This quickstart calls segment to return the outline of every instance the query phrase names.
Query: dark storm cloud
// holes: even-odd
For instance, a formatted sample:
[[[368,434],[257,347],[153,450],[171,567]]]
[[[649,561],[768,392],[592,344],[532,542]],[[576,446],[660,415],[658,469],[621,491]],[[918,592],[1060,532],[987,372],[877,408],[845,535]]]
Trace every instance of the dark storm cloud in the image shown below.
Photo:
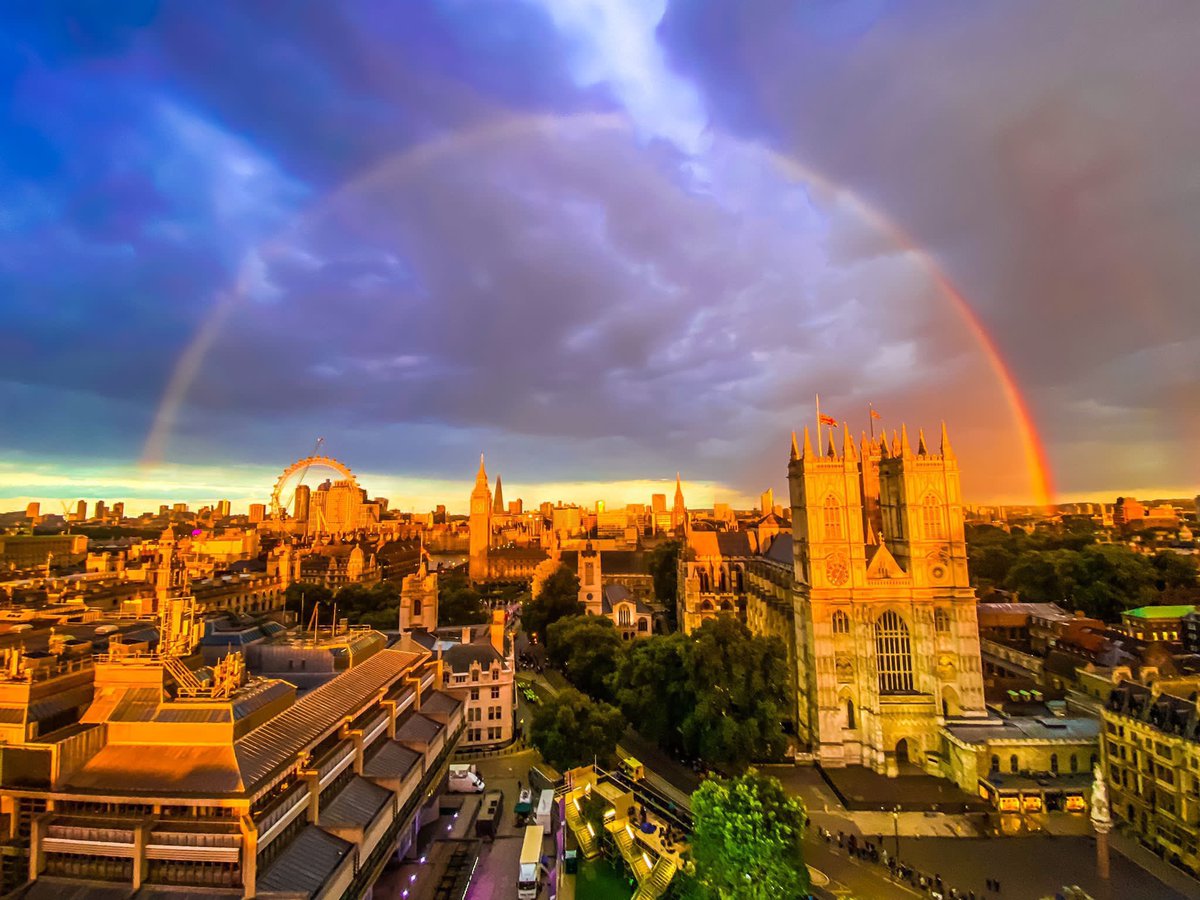
[[[1194,238],[1200,231],[1200,119],[1193,110],[1200,74],[1195,49],[1200,12],[1193,2],[1095,3],[886,4],[672,3],[659,33],[675,66],[704,86],[717,123],[764,139],[861,191],[936,254],[969,297],[1030,395],[1066,490],[1145,478],[1100,453],[1076,454],[1067,448],[1084,434],[1100,445],[1134,443],[1142,457],[1157,460],[1157,484],[1197,477],[1185,448],[1199,437],[1200,401],[1195,391],[1162,386],[1194,384],[1200,369],[1200,305],[1194,297],[1200,269]],[[1122,417],[1104,415],[1113,406],[1127,408]]]
[[[223,298],[235,299],[183,400],[167,446],[171,461],[284,464],[322,436],[357,468],[434,477],[469,477],[481,447],[516,481],[644,478],[684,471],[750,493],[780,480],[788,430],[809,419],[816,389],[836,415],[860,419],[869,398],[896,417],[954,421],[978,491],[1022,494],[1028,487],[1006,409],[981,350],[913,252],[871,223],[852,199],[781,166],[770,151],[800,158],[879,206],[935,253],[968,294],[1031,393],[1072,487],[1178,480],[1182,464],[1163,409],[1195,409],[1196,308],[1184,287],[1195,282],[1197,120],[1177,113],[1193,77],[1185,6],[1068,17],[1067,6],[674,4],[660,26],[652,4],[561,3],[262,4],[136,4],[63,19],[50,11],[2,30],[0,75],[12,101],[1,117],[0,293],[8,327],[0,332],[0,401],[9,420],[0,447],[34,456],[137,456],[174,363]],[[1081,426],[1109,435],[1132,418],[1165,475],[1125,458],[1099,460]]]

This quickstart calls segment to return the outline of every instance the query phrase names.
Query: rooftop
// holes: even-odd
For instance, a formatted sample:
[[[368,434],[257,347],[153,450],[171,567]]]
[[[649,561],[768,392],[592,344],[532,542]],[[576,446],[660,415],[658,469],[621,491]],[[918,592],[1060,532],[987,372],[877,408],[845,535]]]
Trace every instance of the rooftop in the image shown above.
[[[1125,611],[1122,615],[1147,619],[1166,619],[1181,618],[1190,614],[1196,610],[1195,605],[1172,605],[1168,606],[1147,606]]]
[[[1100,724],[1097,720],[1088,718],[1060,718],[1048,716],[1035,717],[1013,717],[1001,719],[989,718],[975,722],[960,720],[949,723],[944,727],[953,736],[966,743],[1006,742],[1027,740],[1056,741],[1075,743],[1093,741],[1098,737]]]

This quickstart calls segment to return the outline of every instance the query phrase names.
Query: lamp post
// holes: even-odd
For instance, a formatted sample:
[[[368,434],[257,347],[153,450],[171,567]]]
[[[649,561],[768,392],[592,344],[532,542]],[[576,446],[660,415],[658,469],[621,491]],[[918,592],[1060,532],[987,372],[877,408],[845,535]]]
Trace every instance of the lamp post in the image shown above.
[[[900,856],[900,839],[898,825],[898,819],[900,807],[897,803],[893,811],[894,834],[896,849],[896,856],[897,862],[899,862]]]

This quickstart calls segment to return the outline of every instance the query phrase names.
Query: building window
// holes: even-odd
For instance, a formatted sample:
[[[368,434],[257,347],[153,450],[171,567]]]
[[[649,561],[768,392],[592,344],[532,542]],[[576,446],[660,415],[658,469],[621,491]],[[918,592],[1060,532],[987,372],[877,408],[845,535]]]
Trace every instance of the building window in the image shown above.
[[[905,693],[913,691],[913,679],[909,631],[903,619],[895,611],[889,610],[881,615],[875,624],[876,650],[880,692],[885,693]]]
[[[943,513],[942,504],[936,495],[930,493],[925,497],[923,505],[923,522],[925,537],[930,540],[946,540],[945,518]]]
[[[842,524],[842,512],[841,507],[836,498],[831,495],[826,498],[823,511],[824,536],[826,540],[834,541],[841,540],[843,535]]]
[[[593,583],[594,577],[594,563],[590,562],[585,563],[585,570],[584,583],[589,585]]]
[[[414,598],[412,605],[412,613],[413,617],[422,615],[422,601],[418,598]]]
[[[838,634],[848,634],[850,631],[850,622],[849,618],[843,610],[838,610],[833,613],[832,622],[833,633]]]
[[[1058,774],[1059,768],[1058,758],[1056,753],[1052,753],[1050,757],[1050,771],[1055,774]]]
[[[474,702],[479,700],[479,688],[470,688],[470,700]]]
[[[1078,762],[1077,758],[1075,754],[1071,754],[1069,758],[1069,769],[1071,773],[1076,773],[1078,770]]]
[[[1012,774],[1017,774],[1019,771],[1019,762],[1017,754],[1012,754],[1010,757],[1010,770]]]
[[[991,771],[998,773],[1000,769],[1000,759],[998,755],[991,755]]]
[[[628,605],[622,605],[618,611],[618,625],[622,627],[629,627],[632,623],[632,618],[630,608]]]
[[[945,609],[939,608],[935,610],[935,630],[940,633],[945,633],[950,631],[950,615]]]
[[[500,686],[495,686],[491,688],[491,699],[500,699]]]
[[[846,727],[849,729],[853,729],[856,727],[855,722],[855,711],[853,702],[851,698],[846,698]]]

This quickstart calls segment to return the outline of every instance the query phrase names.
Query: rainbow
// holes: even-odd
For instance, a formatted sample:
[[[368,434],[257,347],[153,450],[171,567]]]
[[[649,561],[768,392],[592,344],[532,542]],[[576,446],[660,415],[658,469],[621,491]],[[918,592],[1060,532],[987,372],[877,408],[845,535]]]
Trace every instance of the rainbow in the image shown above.
[[[1020,435],[1032,494],[1038,504],[1049,507],[1055,495],[1044,445],[1017,379],[970,303],[941,267],[935,258],[889,217],[852,190],[833,181],[798,160],[723,134],[730,142],[766,155],[780,170],[795,180],[810,183],[843,201],[894,244],[917,260],[975,339],[996,378]],[[542,114],[505,117],[468,130],[438,136],[408,149],[339,187],[334,193],[300,215],[290,227],[296,229],[352,193],[369,190],[375,184],[411,175],[443,156],[507,139],[541,133],[559,136],[605,131],[631,131],[627,118],[610,112],[561,116]],[[233,288],[221,293],[212,309],[182,353],[169,378],[144,445],[141,464],[153,465],[163,458],[169,438],[189,390],[224,323],[248,292],[252,277],[265,260],[286,248],[286,233],[248,252]]]

